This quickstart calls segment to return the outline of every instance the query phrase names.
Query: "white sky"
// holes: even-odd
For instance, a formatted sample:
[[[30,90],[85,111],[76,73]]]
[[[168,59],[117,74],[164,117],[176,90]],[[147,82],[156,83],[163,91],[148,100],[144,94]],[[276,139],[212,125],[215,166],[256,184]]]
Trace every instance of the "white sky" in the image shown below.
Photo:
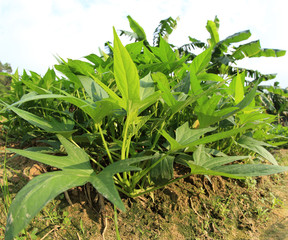
[[[112,26],[118,29],[130,31],[127,15],[131,15],[144,29],[151,45],[154,31],[161,19],[181,17],[177,28],[169,38],[169,42],[179,46],[189,42],[188,35],[206,42],[209,35],[205,27],[208,20],[213,20],[216,14],[220,20],[220,40],[237,32],[250,29],[252,35],[248,41],[260,39],[262,48],[274,48],[288,50],[287,31],[286,27],[287,17],[287,8],[284,0],[206,0],[201,1],[189,0],[86,0],[47,0],[43,1],[37,0],[0,0],[0,62],[5,63],[10,63],[13,69],[18,68],[21,74],[23,69],[30,70],[43,75],[47,69],[57,63],[53,55],[58,55],[63,58],[81,59],[82,57],[92,53],[99,55],[98,47],[103,48],[106,41],[113,41]],[[288,54],[282,58],[256,58],[251,61],[238,62],[238,66],[254,69],[264,73],[277,73],[276,80],[280,82],[282,87],[288,87]],[[123,43],[128,38],[122,37]],[[274,83],[270,80],[269,84]]]

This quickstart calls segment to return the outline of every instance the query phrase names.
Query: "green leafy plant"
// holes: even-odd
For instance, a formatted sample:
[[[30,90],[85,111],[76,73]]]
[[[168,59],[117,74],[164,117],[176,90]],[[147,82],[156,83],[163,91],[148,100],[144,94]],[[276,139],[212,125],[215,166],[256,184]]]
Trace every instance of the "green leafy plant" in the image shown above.
[[[94,188],[115,206],[115,225],[117,229],[117,208],[124,212],[125,208],[118,191],[130,197],[135,197],[155,190],[193,174],[216,175],[234,178],[241,178],[272,174],[287,171],[288,167],[279,166],[271,154],[264,148],[270,145],[247,134],[269,118],[255,103],[254,99],[257,92],[257,84],[245,85],[246,72],[231,73],[229,64],[225,65],[219,57],[227,58],[226,51],[229,44],[247,39],[251,33],[243,32],[219,41],[218,31],[219,23],[217,19],[207,22],[207,29],[211,36],[207,46],[193,40],[193,44],[204,48],[203,52],[192,59],[190,53],[181,53],[167,42],[168,35],[172,33],[177,21],[171,18],[162,21],[155,32],[158,37],[153,46],[149,45],[144,30],[135,20],[127,16],[133,33],[121,32],[136,39],[136,42],[123,46],[115,30],[113,47],[109,44],[110,54],[102,52],[100,57],[94,54],[85,57],[88,61],[58,59],[60,63],[54,68],[66,76],[59,79],[53,70],[49,69],[43,78],[32,72],[30,77],[25,72],[21,79],[13,77],[19,88],[13,102],[2,101],[2,114],[15,115],[32,125],[37,136],[45,136],[44,140],[51,147],[23,149],[8,149],[18,154],[54,167],[60,170],[38,176],[32,180],[17,194],[10,207],[7,219],[6,232],[6,239],[13,239],[45,205],[59,194],[71,188],[91,182]],[[228,62],[248,56],[272,55],[259,48],[251,53],[256,45],[251,44],[236,48]],[[243,165],[243,160],[250,159],[251,152],[259,155],[272,164],[253,163]],[[175,164],[180,164],[189,169],[188,174],[175,178],[173,174]],[[247,155],[230,155],[233,144],[248,151]],[[229,69],[223,72],[226,65]]]

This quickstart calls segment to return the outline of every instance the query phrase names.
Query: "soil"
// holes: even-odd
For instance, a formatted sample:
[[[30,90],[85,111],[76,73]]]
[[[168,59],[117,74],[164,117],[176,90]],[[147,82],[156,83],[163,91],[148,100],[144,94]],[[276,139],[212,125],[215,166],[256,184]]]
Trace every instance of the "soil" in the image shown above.
[[[207,177],[198,175],[194,175],[149,194],[132,199],[121,196],[126,207],[126,213],[117,211],[119,233],[122,239],[172,239],[180,240],[197,239],[201,240],[208,239],[242,240],[246,239],[261,240],[283,240],[288,239],[288,173],[243,180],[237,180],[220,177]],[[69,190],[67,195],[62,194],[46,206],[42,212],[32,221],[22,239],[103,239],[108,240],[117,238],[115,229],[114,212],[113,206],[107,201],[102,202],[102,199],[89,184],[84,186]],[[8,188],[12,198],[30,179],[46,171],[48,167],[22,157],[15,157],[8,160],[7,165]],[[5,223],[6,219],[4,194],[1,190],[0,201],[0,236],[4,236]],[[273,153],[282,165],[288,165],[288,150],[281,149]],[[1,187],[3,183],[3,170],[4,148],[2,147],[0,175]],[[175,171],[175,175],[182,173],[185,169],[180,168]]]

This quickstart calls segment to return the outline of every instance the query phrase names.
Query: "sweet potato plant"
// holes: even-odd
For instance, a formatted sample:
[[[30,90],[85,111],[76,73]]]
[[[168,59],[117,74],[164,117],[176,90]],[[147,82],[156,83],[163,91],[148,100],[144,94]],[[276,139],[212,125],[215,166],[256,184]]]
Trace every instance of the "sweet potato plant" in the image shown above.
[[[248,39],[251,35],[250,31],[239,32],[220,41],[218,33],[219,20],[208,21],[206,27],[211,36],[207,44],[189,36],[190,43],[178,48],[168,43],[168,38],[178,21],[171,18],[161,21],[155,31],[153,46],[149,44],[143,29],[135,20],[128,16],[132,32],[121,31],[121,34],[127,35],[136,41],[124,47],[114,29],[114,44],[106,43],[107,51],[86,56],[84,61],[58,58],[59,64],[54,67],[62,76],[58,77],[53,69],[49,69],[43,78],[32,71],[29,76],[25,71],[21,77],[17,72],[12,77],[11,93],[9,98],[1,100],[2,108],[1,112],[14,128],[20,123],[23,131],[47,143],[47,147],[35,147],[22,150],[18,149],[8,149],[12,152],[54,167],[59,170],[40,175],[31,180],[16,196],[12,203],[8,214],[5,240],[13,239],[48,202],[64,191],[90,182],[95,189],[119,209],[126,211],[118,191],[132,198],[162,187],[192,174],[215,175],[236,178],[267,175],[287,171],[288,167],[279,166],[267,149],[273,147],[273,140],[268,145],[258,133],[254,138],[254,134],[275,120],[275,116],[266,113],[264,108],[256,104],[257,89],[259,82],[271,79],[273,75],[263,75],[257,71],[237,68],[235,62],[245,57],[271,56],[276,57],[283,56],[286,52],[274,49],[261,49],[259,41],[236,46],[232,45]],[[175,178],[173,173],[176,163],[190,170],[188,174]],[[197,55],[192,52],[194,48],[202,49],[202,53]],[[247,76],[253,79],[247,82]]]

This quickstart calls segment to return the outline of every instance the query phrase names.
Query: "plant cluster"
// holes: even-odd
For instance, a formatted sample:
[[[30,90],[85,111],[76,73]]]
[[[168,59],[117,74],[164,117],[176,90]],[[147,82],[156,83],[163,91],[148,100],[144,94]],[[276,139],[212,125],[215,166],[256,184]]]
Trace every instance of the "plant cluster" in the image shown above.
[[[123,47],[115,29],[113,46],[107,41],[108,53],[101,51],[101,56],[90,54],[83,60],[65,60],[58,58],[59,64],[54,67],[62,75],[58,77],[53,69],[49,69],[43,78],[35,72],[11,75],[12,79],[10,95],[1,101],[3,107],[1,113],[7,120],[7,129],[16,129],[46,143],[47,147],[32,147],[24,150],[18,149],[8,149],[12,152],[54,167],[59,170],[40,175],[31,180],[17,195],[11,204],[7,219],[6,232],[6,239],[13,239],[47,203],[65,190],[91,182],[95,189],[119,209],[126,211],[118,191],[130,197],[136,197],[160,188],[193,174],[211,175],[240,178],[273,174],[288,170],[288,167],[280,166],[266,148],[274,146],[263,141],[268,133],[263,132],[263,128],[275,120],[275,116],[265,113],[265,108],[259,105],[255,100],[259,83],[274,77],[273,75],[264,75],[256,71],[236,68],[235,62],[246,57],[277,57],[285,55],[285,51],[273,49],[261,49],[259,40],[238,46],[234,45],[251,37],[250,30],[236,33],[220,41],[218,32],[219,19],[208,21],[206,27],[211,36],[207,44],[189,36],[190,43],[178,48],[168,43],[168,38],[177,24],[177,20],[170,18],[161,21],[155,31],[153,46],[149,44],[143,29],[132,17],[128,16],[132,32],[120,31],[136,41]],[[177,164],[189,169],[189,174],[174,178],[174,167]],[[192,51],[196,48],[202,49],[202,53],[197,55]],[[247,76],[253,78],[251,82],[246,81]]]

